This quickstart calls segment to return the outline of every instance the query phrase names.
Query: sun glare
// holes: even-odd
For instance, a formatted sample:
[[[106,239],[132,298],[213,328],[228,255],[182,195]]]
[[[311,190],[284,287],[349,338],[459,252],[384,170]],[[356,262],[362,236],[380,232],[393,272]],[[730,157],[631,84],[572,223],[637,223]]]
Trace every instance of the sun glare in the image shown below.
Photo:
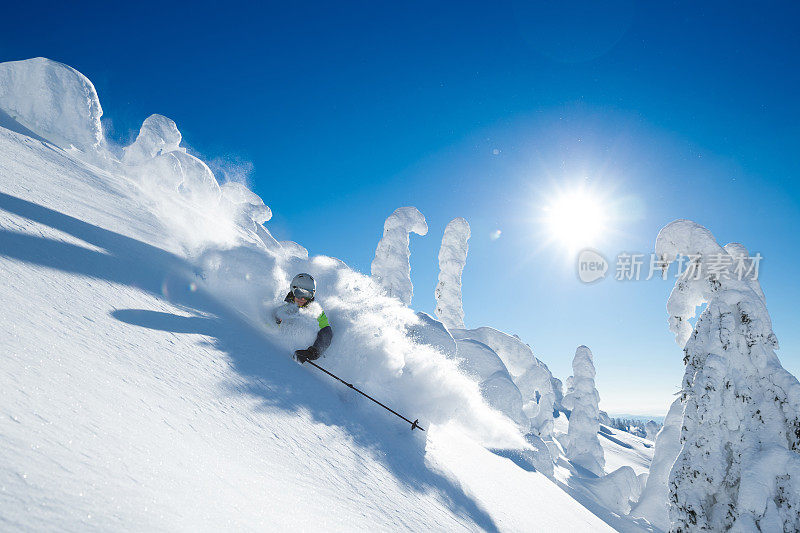
[[[597,246],[606,228],[607,220],[607,214],[602,198],[583,188],[560,193],[551,199],[544,209],[544,221],[549,238],[571,250],[582,247]]]

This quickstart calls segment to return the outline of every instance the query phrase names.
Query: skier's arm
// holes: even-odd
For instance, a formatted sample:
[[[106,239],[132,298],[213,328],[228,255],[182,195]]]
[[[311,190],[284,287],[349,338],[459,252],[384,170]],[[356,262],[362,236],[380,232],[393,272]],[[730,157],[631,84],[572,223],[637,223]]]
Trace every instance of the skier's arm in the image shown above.
[[[279,324],[282,322],[281,321],[278,315],[278,311],[282,308],[283,308],[285,304],[283,304],[273,308],[270,313],[270,316],[274,324]]]
[[[321,356],[328,347],[329,347],[332,341],[333,331],[330,325],[327,317],[323,311],[318,318],[318,324],[320,328],[313,346]]]

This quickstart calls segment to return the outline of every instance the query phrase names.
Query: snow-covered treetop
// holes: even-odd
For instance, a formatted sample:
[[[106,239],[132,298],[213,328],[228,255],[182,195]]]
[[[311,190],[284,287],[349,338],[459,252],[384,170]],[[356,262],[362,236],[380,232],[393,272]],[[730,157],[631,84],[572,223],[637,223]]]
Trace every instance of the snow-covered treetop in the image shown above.
[[[435,312],[438,318],[449,328],[464,328],[464,315],[462,303],[461,277],[465,266],[468,252],[468,240],[470,236],[470,226],[464,218],[458,217],[449,222],[445,229],[438,257],[440,270],[435,295],[437,303]]]
[[[529,369],[542,363],[536,359],[531,348],[519,338],[490,327],[485,326],[474,329],[468,329],[450,328],[451,333],[455,339],[472,339],[477,340],[489,346],[500,356],[511,375],[515,378],[522,375]]]
[[[245,186],[239,183],[233,182],[229,182],[222,185],[221,189],[223,197],[234,205],[239,206],[243,213],[257,224],[262,224],[271,219],[272,215],[271,209],[265,205],[261,197],[251,191]],[[305,254],[307,258],[307,250]]]
[[[412,232],[421,235],[427,234],[428,228],[426,220],[424,216],[416,207],[411,206],[407,207],[401,207],[395,210],[386,220],[384,224],[384,233],[398,229],[402,230],[406,233]]]
[[[576,386],[578,380],[587,378],[594,379],[596,372],[593,362],[593,357],[592,353],[588,347],[581,345],[576,349],[576,353],[572,363],[573,369],[574,383]]]
[[[64,149],[73,146],[83,151],[94,149],[100,146],[103,140],[101,124],[102,109],[94,86],[86,77],[69,66],[44,58],[36,58],[25,60],[0,63],[0,110],[34,133]]]
[[[739,280],[737,276],[714,276],[713,272],[721,257],[727,256],[733,260],[749,256],[746,247],[737,243],[731,243],[724,248],[719,245],[710,230],[690,220],[679,219],[662,228],[657,237],[655,251],[665,268],[680,255],[690,258],[693,269],[687,268],[684,275],[677,281],[667,303],[670,327],[679,346],[684,347],[693,330],[689,321],[695,314],[697,308],[711,299],[713,294],[724,294],[728,304],[739,304],[749,321],[755,321],[748,327],[751,332],[764,338],[774,349],[778,347],[777,339],[772,331],[771,320],[767,311],[763,293],[757,280],[746,276]]]
[[[377,246],[374,259],[371,265],[371,271],[373,278],[383,286],[389,296],[398,298],[406,305],[410,304],[413,293],[413,287],[410,277],[410,265],[409,234],[413,232],[423,236],[428,233],[428,227],[424,216],[416,207],[401,207],[394,211],[385,221],[383,236]]]
[[[129,146],[124,148],[123,162],[127,164],[138,164],[164,153],[186,150],[179,147],[182,137],[174,121],[162,115],[154,114],[146,118],[135,141]]]

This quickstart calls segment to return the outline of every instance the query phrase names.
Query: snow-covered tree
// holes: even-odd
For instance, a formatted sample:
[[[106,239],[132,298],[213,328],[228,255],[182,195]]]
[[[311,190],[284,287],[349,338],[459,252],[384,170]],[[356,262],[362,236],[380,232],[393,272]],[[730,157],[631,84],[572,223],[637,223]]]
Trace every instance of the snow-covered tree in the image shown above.
[[[564,392],[562,398],[562,406],[565,410],[570,411],[571,409],[564,400],[574,392],[574,376],[569,376],[564,383]]]
[[[19,124],[64,149],[74,147],[84,151],[98,149],[104,142],[101,121],[103,112],[94,86],[84,75],[62,63],[39,57],[25,60],[0,63],[0,108]]]
[[[185,149],[179,146],[182,136],[174,121],[164,116],[155,114],[148,117],[143,123],[135,141],[123,149],[123,162],[130,167],[127,173],[138,178],[146,190],[158,195],[167,191],[178,194],[184,200],[202,209],[216,208],[222,195],[219,184],[210,168],[200,159],[187,153]],[[266,213],[263,209],[260,215],[263,219]]]
[[[782,367],[774,351],[778,346],[762,291],[752,273],[739,277],[736,269],[753,267],[743,246],[734,244],[722,248],[707,229],[691,221],[678,220],[661,229],[656,242],[656,252],[666,266],[680,255],[689,258],[689,266],[677,281],[667,303],[670,327],[684,351],[685,370],[681,399],[685,405],[681,427],[681,448],[669,477],[669,514],[672,530],[800,531],[800,382]],[[707,304],[693,329],[689,322],[701,304]],[[720,268],[720,264],[731,266],[727,277]]]
[[[515,381],[523,396],[524,402],[523,408],[531,421],[531,431],[543,439],[552,438],[554,423],[553,412],[554,414],[555,394],[552,388],[551,375],[546,366],[537,360],[537,364],[531,366],[520,376]]]
[[[596,389],[594,380],[596,373],[593,363],[593,357],[589,348],[585,346],[578,346],[573,362],[572,391],[563,398],[564,407],[571,410],[568,432],[564,440],[566,457],[572,462],[599,476],[603,476],[605,462],[604,453],[597,436],[599,429],[599,395]]]
[[[551,377],[551,383],[553,391],[555,396],[554,409],[559,411],[563,410],[563,399],[564,395],[563,388],[563,384],[561,380],[555,377]]]
[[[385,221],[383,235],[377,246],[374,259],[371,265],[371,275],[386,291],[388,295],[399,299],[407,305],[412,301],[413,287],[410,276],[410,263],[409,234],[413,232],[423,236],[427,233],[428,227],[424,216],[414,207],[401,207],[396,210]]]
[[[456,328],[464,328],[464,315],[462,303],[462,273],[466,262],[468,251],[468,240],[470,236],[470,226],[464,218],[458,217],[449,222],[445,229],[438,257],[440,271],[437,286],[435,290],[436,306],[435,312],[440,321],[449,329]]]
[[[182,140],[182,136],[175,122],[167,117],[158,114],[154,114],[145,119],[134,142],[123,149],[123,162],[130,165],[140,164],[150,160],[160,155],[175,151],[186,152],[185,148],[179,146]]]
[[[661,426],[653,420],[651,420],[646,423],[645,428],[646,437],[648,440],[655,441],[656,436]]]

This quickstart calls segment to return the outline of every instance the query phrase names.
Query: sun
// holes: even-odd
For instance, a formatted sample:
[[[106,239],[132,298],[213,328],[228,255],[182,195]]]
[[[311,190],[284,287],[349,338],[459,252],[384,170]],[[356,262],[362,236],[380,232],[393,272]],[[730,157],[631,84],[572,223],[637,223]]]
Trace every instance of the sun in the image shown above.
[[[576,250],[582,247],[597,246],[607,229],[608,217],[608,210],[601,195],[586,188],[581,187],[570,190],[558,192],[548,201],[543,209],[543,216],[544,228],[548,235],[549,239],[571,250]]]

